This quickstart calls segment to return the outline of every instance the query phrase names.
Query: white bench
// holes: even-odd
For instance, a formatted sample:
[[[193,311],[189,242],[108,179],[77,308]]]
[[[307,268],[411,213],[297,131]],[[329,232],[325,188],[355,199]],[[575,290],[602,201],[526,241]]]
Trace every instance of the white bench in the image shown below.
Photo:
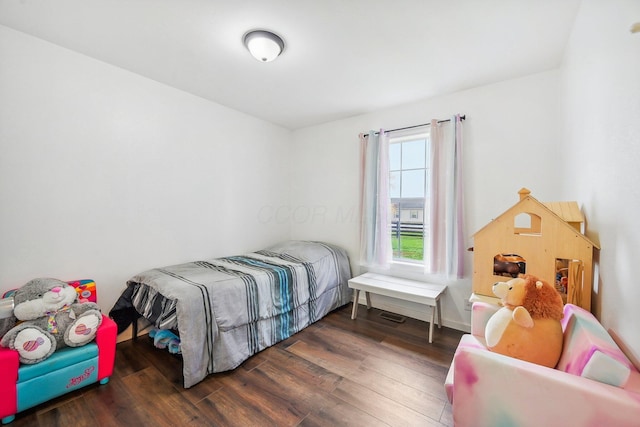
[[[348,281],[348,286],[354,290],[354,300],[351,319],[356,319],[358,307],[359,293],[361,290],[365,292],[367,308],[371,308],[370,292],[372,293],[414,302],[427,305],[431,307],[431,312],[429,330],[429,343],[432,343],[434,322],[436,311],[438,319],[438,328],[442,326],[441,315],[440,298],[445,291],[447,286],[443,285],[432,284],[401,278],[371,273],[367,273],[353,278]]]

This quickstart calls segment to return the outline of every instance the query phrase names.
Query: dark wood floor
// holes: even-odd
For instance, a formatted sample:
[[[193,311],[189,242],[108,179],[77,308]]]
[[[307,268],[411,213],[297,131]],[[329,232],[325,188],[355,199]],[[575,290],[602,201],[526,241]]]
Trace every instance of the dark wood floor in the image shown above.
[[[427,323],[412,319],[397,323],[381,318],[379,310],[360,307],[358,320],[350,320],[351,303],[292,337],[254,356],[234,371],[211,375],[191,389],[183,389],[180,358],[153,347],[150,339],[144,335],[136,341],[118,343],[115,372],[107,386],[92,385],[17,415],[11,426],[183,426],[187,425],[232,426],[453,426],[451,409],[443,389],[443,383],[454,351],[462,333],[448,328],[435,329],[433,344],[427,342]]]

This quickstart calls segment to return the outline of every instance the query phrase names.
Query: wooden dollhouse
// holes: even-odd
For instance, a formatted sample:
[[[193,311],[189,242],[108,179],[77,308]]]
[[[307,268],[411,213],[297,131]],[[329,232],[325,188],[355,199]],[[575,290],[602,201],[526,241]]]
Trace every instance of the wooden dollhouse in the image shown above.
[[[519,191],[520,201],[474,234],[474,244],[473,297],[480,299],[494,298],[491,287],[495,282],[508,280],[520,274],[530,273],[554,285],[565,301],[590,310],[593,278],[593,262],[594,250],[600,248],[584,235],[584,218],[576,202],[562,202],[542,203],[532,197],[528,189],[524,188]]]

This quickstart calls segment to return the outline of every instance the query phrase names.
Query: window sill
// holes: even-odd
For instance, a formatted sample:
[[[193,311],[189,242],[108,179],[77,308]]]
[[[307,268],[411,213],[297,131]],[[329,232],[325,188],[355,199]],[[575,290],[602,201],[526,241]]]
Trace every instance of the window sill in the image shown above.
[[[423,264],[393,261],[388,269],[382,269],[363,266],[361,267],[366,271],[376,273],[378,274],[402,277],[423,282],[436,283],[446,283],[446,278],[442,276],[429,274],[425,274]]]
[[[393,270],[411,272],[417,273],[424,274],[424,264],[413,263],[407,262],[395,261],[390,264],[390,269]]]

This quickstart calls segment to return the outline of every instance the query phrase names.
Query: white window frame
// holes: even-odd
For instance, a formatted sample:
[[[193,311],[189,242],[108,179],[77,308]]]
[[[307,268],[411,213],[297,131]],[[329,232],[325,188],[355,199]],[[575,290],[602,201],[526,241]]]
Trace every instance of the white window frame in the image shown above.
[[[390,149],[393,144],[423,139],[426,141],[425,146],[425,166],[423,170],[425,171],[424,195],[425,199],[430,197],[429,185],[431,172],[430,163],[430,133],[429,128],[422,127],[413,129],[393,132],[389,132],[389,145]],[[422,273],[424,269],[424,256],[426,243],[428,238],[428,228],[429,212],[423,211],[423,260],[412,260],[405,258],[396,258],[393,250],[391,255],[390,265],[392,272],[395,270],[405,272],[414,273]],[[393,215],[390,215],[391,220],[394,220]],[[414,168],[406,170],[417,170]],[[391,176],[391,166],[389,172]],[[398,213],[400,216],[400,208]],[[394,171],[399,171],[395,168]],[[401,168],[400,171],[405,170]]]

